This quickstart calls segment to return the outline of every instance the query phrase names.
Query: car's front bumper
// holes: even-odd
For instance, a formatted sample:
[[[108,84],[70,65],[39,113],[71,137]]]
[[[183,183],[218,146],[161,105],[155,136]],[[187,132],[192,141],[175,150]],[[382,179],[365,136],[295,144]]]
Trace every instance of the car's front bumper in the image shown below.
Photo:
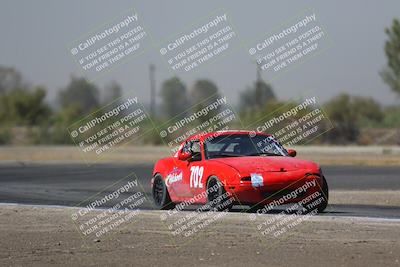
[[[296,178],[295,176],[290,179],[272,179],[264,178],[263,186],[254,186],[251,181],[240,181],[240,183],[226,185],[226,189],[235,200],[236,203],[245,205],[260,204],[266,205],[274,201],[278,201],[282,204],[293,203],[298,202],[316,192],[321,192],[322,180],[320,174],[316,173],[312,174],[310,173],[303,176],[303,175]]]

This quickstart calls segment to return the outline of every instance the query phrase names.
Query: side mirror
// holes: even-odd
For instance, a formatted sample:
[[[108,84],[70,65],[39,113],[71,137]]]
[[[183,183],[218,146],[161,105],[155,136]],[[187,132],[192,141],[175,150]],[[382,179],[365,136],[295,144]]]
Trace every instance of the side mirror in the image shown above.
[[[297,153],[296,150],[292,149],[288,149],[287,151],[289,155],[289,156],[294,157],[298,154]]]
[[[178,159],[184,161],[189,160],[192,156],[192,154],[188,152],[185,152],[179,151],[178,155]]]

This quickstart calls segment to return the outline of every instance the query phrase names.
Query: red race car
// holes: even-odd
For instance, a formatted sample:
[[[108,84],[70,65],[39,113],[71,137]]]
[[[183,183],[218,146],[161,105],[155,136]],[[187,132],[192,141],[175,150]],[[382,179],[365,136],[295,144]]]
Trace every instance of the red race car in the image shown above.
[[[284,204],[297,203],[302,210],[321,212],[328,206],[328,185],[318,164],[310,161],[295,159],[296,151],[291,149],[286,150],[273,136],[261,132],[241,131],[221,131],[212,133],[200,134],[190,137],[182,143],[174,156],[159,160],[155,165],[151,182],[152,192],[155,205],[160,209],[174,209],[177,203],[192,204],[207,205],[215,210],[229,209],[234,205],[248,205],[254,208],[273,208]]]

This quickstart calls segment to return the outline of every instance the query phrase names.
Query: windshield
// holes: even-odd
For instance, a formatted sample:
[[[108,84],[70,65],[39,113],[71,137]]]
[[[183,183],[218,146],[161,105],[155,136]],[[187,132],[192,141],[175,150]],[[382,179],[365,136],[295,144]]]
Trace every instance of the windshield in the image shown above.
[[[253,137],[247,134],[236,134],[234,135],[224,135],[216,137],[213,137],[206,139],[204,145],[206,158],[210,159],[213,158],[229,157],[252,156],[288,156],[286,149],[276,140],[272,136],[260,135],[256,135]]]

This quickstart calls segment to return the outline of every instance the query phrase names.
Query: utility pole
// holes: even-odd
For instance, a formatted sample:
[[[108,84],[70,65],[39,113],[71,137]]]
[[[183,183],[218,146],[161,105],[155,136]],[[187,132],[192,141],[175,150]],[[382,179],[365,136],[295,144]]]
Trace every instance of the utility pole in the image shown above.
[[[155,66],[152,64],[150,64],[149,72],[150,78],[150,113],[153,118],[155,115]]]
[[[255,102],[257,107],[261,108],[263,103],[261,102],[262,100],[261,84],[262,80],[261,75],[260,65],[256,63],[256,74],[255,91],[255,95],[256,97]]]
[[[257,84],[259,82],[261,82],[261,72],[260,65],[256,63],[256,69],[257,67],[256,72],[256,80]]]

